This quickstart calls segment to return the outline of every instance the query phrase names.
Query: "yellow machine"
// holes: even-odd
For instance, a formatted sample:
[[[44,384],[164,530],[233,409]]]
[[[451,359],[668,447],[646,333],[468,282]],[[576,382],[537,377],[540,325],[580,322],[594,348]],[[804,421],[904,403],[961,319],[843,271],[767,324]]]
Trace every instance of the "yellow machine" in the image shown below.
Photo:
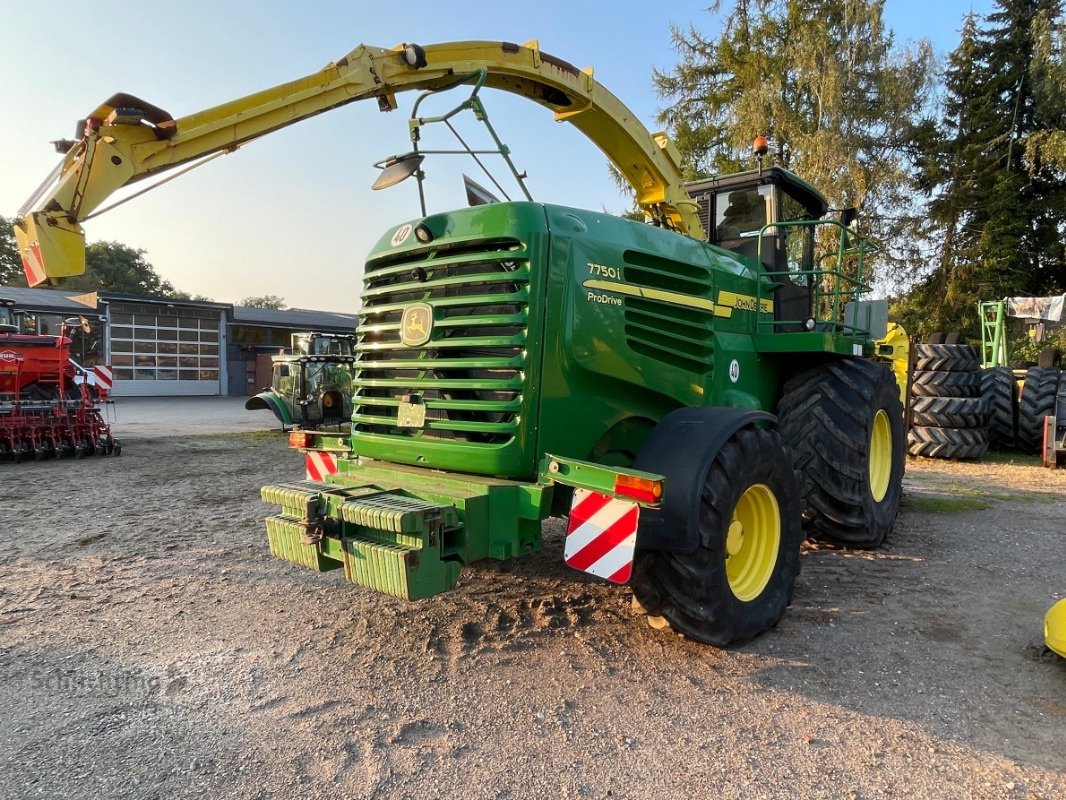
[[[1045,617],[1044,624],[1044,635],[1047,646],[1053,651],[1066,659],[1066,598],[1059,601],[1050,608]]]
[[[900,391],[901,402],[905,410],[909,407],[910,356],[910,339],[906,330],[900,324],[889,322],[885,336],[877,341],[879,356],[890,361],[893,373]]]
[[[697,206],[682,184],[678,152],[663,133],[650,134],[614,95],[594,80],[592,68],[581,69],[540,51],[536,40],[523,44],[469,41],[425,46],[403,44],[390,49],[360,45],[340,59],[311,75],[178,119],[159,108],[127,94],[115,94],[85,118],[82,139],[71,143],[62,163],[20,210],[14,231],[31,287],[84,273],[84,234],[81,223],[115,191],[128,184],[213,154],[227,153],[254,139],[307,118],[359,100],[375,98],[381,111],[396,109],[396,92],[447,87],[460,75],[486,70],[486,86],[524,96],[553,111],[556,120],[570,122],[596,144],[633,185],[639,205],[662,225],[702,240],[704,236]]]

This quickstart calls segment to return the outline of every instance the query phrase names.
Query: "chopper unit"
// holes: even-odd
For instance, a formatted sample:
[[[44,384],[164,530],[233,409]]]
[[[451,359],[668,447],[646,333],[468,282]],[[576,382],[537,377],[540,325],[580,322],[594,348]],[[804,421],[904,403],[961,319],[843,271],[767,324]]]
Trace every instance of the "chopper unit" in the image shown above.
[[[396,108],[396,92],[423,89],[409,120],[412,151],[379,162],[381,187],[414,175],[418,180],[421,214],[386,231],[366,259],[355,353],[351,423],[344,431],[294,430],[289,443],[330,466],[316,479],[263,487],[262,499],[281,508],[265,522],[272,554],[316,571],[339,569],[354,583],[413,600],[454,588],[463,566],[484,558],[509,559],[541,549],[541,522],[552,514],[569,518],[563,556],[569,566],[629,587],[649,618],[703,642],[722,645],[744,641],[776,624],[791,600],[804,531],[863,548],[882,544],[897,514],[904,463],[903,418],[899,387],[876,340],[886,326],[883,305],[865,302],[868,245],[847,218],[826,217],[827,203],[817,190],[789,171],[771,166],[685,188],[676,151],[664,134],[650,134],[591,73],[541,51],[535,43],[471,42],[356,49],[318,73],[180,119],[128,95],[115,95],[91,113],[53,178],[24,207],[15,229],[31,284],[76,274],[84,236],[79,223],[113,191],[141,178],[241,144],[326,109],[373,97],[382,111]],[[483,86],[530,98],[591,138],[626,177],[650,223],[533,201],[480,100]],[[421,128],[466,112],[484,124],[525,197],[436,214],[426,211]],[[446,89],[469,90],[467,98],[443,115],[419,116],[421,102]],[[828,261],[815,256],[833,241]]]

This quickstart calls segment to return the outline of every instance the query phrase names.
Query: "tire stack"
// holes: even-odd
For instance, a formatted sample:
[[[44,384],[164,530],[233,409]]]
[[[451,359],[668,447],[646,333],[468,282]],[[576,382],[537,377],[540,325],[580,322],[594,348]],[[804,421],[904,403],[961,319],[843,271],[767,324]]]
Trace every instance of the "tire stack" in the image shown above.
[[[929,343],[914,345],[915,367],[911,387],[912,426],[908,436],[908,452],[914,456],[949,459],[976,459],[985,454],[989,446],[989,404],[982,395],[982,374],[978,352],[974,347],[960,343]]]

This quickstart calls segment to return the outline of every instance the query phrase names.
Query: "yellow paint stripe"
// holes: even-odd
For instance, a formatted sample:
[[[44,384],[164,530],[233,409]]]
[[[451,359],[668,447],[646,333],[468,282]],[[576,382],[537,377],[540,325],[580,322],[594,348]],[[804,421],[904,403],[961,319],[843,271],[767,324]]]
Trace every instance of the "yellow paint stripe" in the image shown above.
[[[587,280],[581,285],[585,288],[592,289],[665,302],[671,304],[713,312],[717,315],[721,315],[713,301],[679,293],[631,285],[617,282],[593,280]]]
[[[720,290],[718,298],[718,304],[724,306],[732,308],[738,308],[751,311],[755,310],[756,304],[756,298],[753,296]],[[760,310],[764,313],[773,313],[773,301],[766,299],[762,299],[759,303]]]

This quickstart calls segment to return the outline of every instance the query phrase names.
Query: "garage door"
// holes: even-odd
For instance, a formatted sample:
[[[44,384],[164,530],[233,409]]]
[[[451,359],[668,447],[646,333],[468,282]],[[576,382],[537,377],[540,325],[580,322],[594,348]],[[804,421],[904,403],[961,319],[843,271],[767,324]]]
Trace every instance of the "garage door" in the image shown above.
[[[221,311],[214,309],[182,308],[165,309],[144,305],[112,303],[110,318],[110,361],[114,370],[114,395],[119,396],[171,395],[221,395],[220,352]]]

